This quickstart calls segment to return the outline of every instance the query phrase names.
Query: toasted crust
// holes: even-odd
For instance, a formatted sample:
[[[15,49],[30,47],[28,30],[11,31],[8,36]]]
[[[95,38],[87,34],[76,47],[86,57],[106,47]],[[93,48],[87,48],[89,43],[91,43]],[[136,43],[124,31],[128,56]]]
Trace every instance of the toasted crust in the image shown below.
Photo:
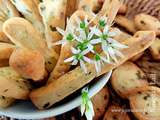
[[[0,108],[6,108],[12,105],[15,101],[15,99],[6,97],[4,96],[0,96]]]
[[[115,22],[122,27],[124,27],[127,31],[131,33],[135,33],[137,30],[134,24],[134,21],[130,20],[124,16],[120,15],[118,15],[117,17],[116,15]]]
[[[143,72],[143,71],[134,64],[131,62],[127,62],[123,64],[116,68],[113,73],[112,76],[111,82],[114,89],[119,95],[125,98],[129,97],[135,89],[145,86],[149,85],[147,84],[149,83],[145,80],[145,76]]]
[[[104,117],[103,120],[130,120],[129,116],[128,115],[124,110],[124,109],[117,105],[111,105],[106,112]]]
[[[109,100],[109,92],[107,87],[105,87],[99,92],[91,99],[94,107],[95,116],[94,116],[93,120],[98,120],[103,117],[103,116],[105,112],[105,110],[108,104]]]
[[[0,95],[7,97],[9,97],[17,99],[28,99],[28,97],[30,90],[30,86],[27,80],[23,79],[20,75],[11,68],[9,67],[3,67],[1,68],[0,69]]]
[[[153,58],[153,59],[158,60],[160,60],[160,39],[158,38],[156,38],[152,45],[151,45],[149,49],[151,54]]]
[[[9,66],[9,59],[4,59],[0,60],[0,67],[5,67]]]
[[[19,48],[15,50],[14,51],[11,56],[9,62],[11,67],[16,71],[23,77],[29,79],[33,79],[35,81],[42,80],[44,78],[45,74],[45,60],[43,56],[40,52],[35,50],[31,50],[20,48]]]
[[[152,30],[156,32],[156,35],[160,35],[160,22],[157,18],[150,15],[144,14],[143,13],[141,14],[136,15],[134,20],[136,27],[140,30]]]
[[[9,59],[10,57],[10,56],[15,48],[15,46],[11,44],[5,43],[0,43],[0,60]]]
[[[58,34],[57,30],[56,32],[56,27],[58,27],[64,29],[65,25],[66,8],[67,4],[67,0],[45,0],[39,4],[39,10],[41,15],[43,19],[43,22],[45,26],[45,35],[47,42],[48,46],[51,47],[52,47],[52,44],[57,41],[61,39],[54,38],[57,36],[53,34]]]
[[[139,119],[142,120],[159,120],[160,116],[160,110],[159,112],[160,104],[160,88],[151,86],[147,86],[149,87],[144,87],[137,90],[137,93],[136,93],[132,96],[129,98],[131,108],[133,111],[135,116]],[[134,112],[134,110],[135,110],[137,111]]]
[[[11,0],[11,1],[15,6],[23,15],[26,19],[32,23],[33,25],[41,34],[43,37],[44,31],[44,26],[42,22],[42,19],[39,13],[38,8],[38,7],[34,1],[35,0]]]
[[[3,26],[3,30],[5,33],[15,45],[22,48],[26,48],[32,50],[37,50],[45,57],[46,63],[47,65],[49,62],[51,67],[52,65],[52,68],[48,68],[47,66],[47,70],[50,69],[52,70],[55,65],[58,58],[58,56],[54,50],[49,50],[47,46],[46,42],[41,36],[39,32],[33,27],[31,23],[30,23],[26,20],[22,18],[16,17],[15,17],[6,21]]]
[[[138,54],[130,59],[130,61],[134,61],[133,62],[138,60],[139,59],[143,56],[144,52],[142,52]]]
[[[126,50],[121,50],[121,51],[124,55],[124,57],[123,58],[119,58],[117,63],[115,64],[105,64],[102,68],[102,72],[98,74],[96,72],[95,68],[93,64],[88,64],[86,65],[88,73],[86,75],[79,65],[78,67],[62,76],[58,79],[43,87],[32,91],[30,95],[30,97],[32,101],[39,109],[43,109],[48,108],[52,105],[58,102],[82,87],[88,83],[93,80],[93,78],[97,77],[115,68],[123,63],[135,55],[143,51],[151,45],[155,38],[155,33],[151,31],[140,31],[142,32],[137,32],[131,39],[135,42],[128,43],[129,48],[124,49]]]

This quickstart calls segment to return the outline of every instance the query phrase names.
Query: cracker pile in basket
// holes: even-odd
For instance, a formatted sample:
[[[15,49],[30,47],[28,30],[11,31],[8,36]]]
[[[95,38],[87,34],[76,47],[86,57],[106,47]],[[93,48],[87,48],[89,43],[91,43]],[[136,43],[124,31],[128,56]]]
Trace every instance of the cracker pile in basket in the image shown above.
[[[13,104],[16,99],[22,100],[26,100],[30,99],[38,109],[46,109],[83,87],[97,77],[113,69],[115,69],[112,76],[111,81],[112,86],[119,96],[120,96],[124,99],[128,99],[130,103],[131,109],[142,109],[147,108],[142,112],[133,111],[134,115],[139,119],[145,120],[147,119],[158,120],[160,112],[156,109],[160,107],[160,91],[158,87],[150,85],[145,74],[146,72],[135,64],[133,62],[138,60],[147,50],[151,55],[153,60],[160,61],[160,41],[158,37],[160,36],[160,21],[156,18],[158,15],[155,9],[154,14],[148,12],[142,13],[140,11],[132,14],[132,19],[128,15],[130,14],[132,1],[122,5],[119,0],[75,0],[74,2],[71,0],[42,0],[40,3],[39,0],[0,0],[0,56],[0,107],[8,107]],[[69,29],[67,19],[67,17],[70,24],[74,24],[78,15],[82,20],[87,16],[93,20],[92,24],[96,23],[101,16],[108,16],[110,24],[114,20],[116,24],[112,27],[120,29],[120,33],[113,38],[129,47],[120,51],[124,56],[118,60],[115,64],[104,64],[100,73],[96,72],[94,65],[86,63],[87,73],[82,70],[78,64],[73,70],[70,64],[64,62],[64,60],[72,55],[70,48],[71,44],[64,44],[61,46],[53,46],[53,43],[61,40],[63,36],[57,31],[57,27],[67,30]],[[107,106],[109,99],[108,89],[104,88],[100,93],[93,97],[93,101],[95,112],[95,119],[101,118],[105,112],[104,120],[112,119],[115,117],[121,120],[128,120],[130,119],[127,113],[111,112],[115,109],[119,109],[123,112],[123,108],[117,105],[111,104],[106,112],[105,106]],[[152,98],[156,101],[155,106],[152,103]],[[158,1],[154,5],[158,7]],[[93,13],[94,13],[99,17],[94,17]],[[146,14],[144,13],[149,13],[155,17]],[[153,113],[149,110],[156,110]],[[129,60],[131,62],[125,62]],[[141,64],[139,66],[143,67]]]

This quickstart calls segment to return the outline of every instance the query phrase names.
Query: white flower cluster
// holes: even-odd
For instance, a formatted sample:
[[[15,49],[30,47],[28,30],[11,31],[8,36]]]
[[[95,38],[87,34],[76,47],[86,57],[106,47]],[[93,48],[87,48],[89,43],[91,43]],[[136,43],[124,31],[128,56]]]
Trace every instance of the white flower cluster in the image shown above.
[[[57,28],[57,31],[63,35],[63,39],[55,44],[57,45],[60,44],[71,43],[73,42],[77,44],[73,47],[71,47],[71,50],[73,54],[73,56],[63,61],[66,62],[71,62],[71,65],[76,65],[79,63],[84,72],[87,73],[87,70],[85,64],[86,63],[94,64],[95,66],[96,71],[99,72],[101,71],[101,66],[105,63],[111,64],[115,62],[117,62],[117,57],[123,57],[123,54],[118,50],[126,48],[129,46],[124,45],[113,39],[114,36],[120,33],[119,32],[118,30],[114,30],[110,28],[110,25],[107,25],[107,17],[104,17],[100,18],[99,23],[93,26],[91,26],[86,16],[84,20],[82,20],[77,17],[77,20],[76,20],[78,27],[73,27],[72,25],[65,31],[59,28]],[[97,44],[101,46],[101,50],[103,51],[105,55],[104,56],[100,55],[100,54],[96,48]],[[87,57],[88,53],[91,53],[95,56],[92,58]]]

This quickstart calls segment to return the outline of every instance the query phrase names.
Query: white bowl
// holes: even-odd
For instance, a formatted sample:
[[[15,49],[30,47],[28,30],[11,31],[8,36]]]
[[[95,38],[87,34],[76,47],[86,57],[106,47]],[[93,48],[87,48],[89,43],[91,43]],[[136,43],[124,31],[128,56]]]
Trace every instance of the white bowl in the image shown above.
[[[8,116],[8,117],[20,119],[38,119],[47,118],[51,117],[56,116],[69,111],[79,106],[80,106],[81,102],[81,96],[79,95],[80,96],[76,97],[68,102],[65,103],[55,107],[51,107],[50,109],[46,110],[41,110],[43,111],[37,110],[31,102],[19,102],[8,108],[4,109],[0,109],[0,115]],[[89,90],[89,96],[91,97],[93,96],[97,93],[105,86],[109,79],[111,75],[112,71],[110,71],[101,78],[95,83],[93,85]]]

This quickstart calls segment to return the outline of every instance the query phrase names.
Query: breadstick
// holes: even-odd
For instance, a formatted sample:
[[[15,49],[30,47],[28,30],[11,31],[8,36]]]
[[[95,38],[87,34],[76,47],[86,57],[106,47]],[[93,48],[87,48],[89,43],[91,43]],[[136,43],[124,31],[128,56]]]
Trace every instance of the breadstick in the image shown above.
[[[152,45],[151,45],[149,49],[151,54],[153,58],[153,59],[158,60],[160,60],[160,39],[158,38],[156,38]]]
[[[35,0],[11,0],[11,1],[15,6],[23,15],[29,22],[30,20],[30,24],[31,22],[32,24],[41,34],[42,37],[44,34],[44,26],[42,22],[42,19],[39,13],[38,8],[36,5],[37,4],[33,1]]]
[[[22,48],[19,48],[15,49],[10,58],[9,62],[11,67],[16,71],[23,77],[27,79],[33,79],[34,81],[38,81],[43,79],[45,75],[45,60],[43,56],[39,51],[26,49]]]
[[[24,99],[22,100],[28,99],[28,96],[31,89],[31,87],[28,81],[29,80],[27,80],[23,78],[15,71],[10,67],[1,67],[0,70],[0,95],[7,97],[18,99]]]
[[[102,5],[99,1],[100,0],[80,0],[78,4],[78,9],[81,9],[87,12],[97,12],[101,9]]]
[[[123,27],[129,32],[134,34],[137,30],[135,26],[134,21],[130,20],[124,16],[120,15],[118,15],[117,17],[116,15],[115,21],[117,24]]]
[[[148,83],[146,79],[145,75],[141,69],[133,63],[131,62],[125,62],[125,63],[116,68],[113,73],[112,76],[111,82],[114,89],[121,97],[126,98],[131,95],[132,95],[132,91],[136,89],[141,87],[148,86]]]
[[[137,15],[136,15],[134,20],[136,27],[140,30],[152,30],[156,32],[156,35],[160,35],[160,22],[157,18],[150,15],[144,14],[139,14]]]
[[[5,34],[3,33],[2,28],[3,24],[7,19],[12,17],[19,16],[19,14],[15,7],[14,6],[10,1],[11,0],[0,0],[0,41],[9,43],[10,42],[11,42]]]
[[[33,27],[31,23],[26,20],[22,18],[16,17],[15,17],[6,21],[3,26],[3,30],[4,32],[16,46],[23,48],[26,48],[32,50],[38,50],[45,58],[47,69],[49,71],[51,71],[55,65],[56,62],[58,58],[58,56],[53,49],[52,51],[48,49],[46,42],[41,36],[39,32]],[[51,67],[48,67],[49,66]]]
[[[61,39],[62,38],[55,38],[58,33],[56,30],[56,26],[57,27],[64,29],[65,25],[66,8],[67,4],[67,0],[43,0],[39,5],[39,10],[43,20],[43,22],[45,26],[45,35],[47,42],[49,48],[51,48],[54,42],[55,42]],[[57,52],[59,52],[58,50],[60,49],[58,49]]]
[[[160,116],[160,109],[159,111],[160,105],[160,88],[153,86],[147,86],[149,87],[144,87],[137,89],[137,92],[129,98],[131,109],[132,109],[134,114],[136,117],[137,118],[141,120],[159,120]],[[135,110],[140,110],[138,111],[133,111]]]

